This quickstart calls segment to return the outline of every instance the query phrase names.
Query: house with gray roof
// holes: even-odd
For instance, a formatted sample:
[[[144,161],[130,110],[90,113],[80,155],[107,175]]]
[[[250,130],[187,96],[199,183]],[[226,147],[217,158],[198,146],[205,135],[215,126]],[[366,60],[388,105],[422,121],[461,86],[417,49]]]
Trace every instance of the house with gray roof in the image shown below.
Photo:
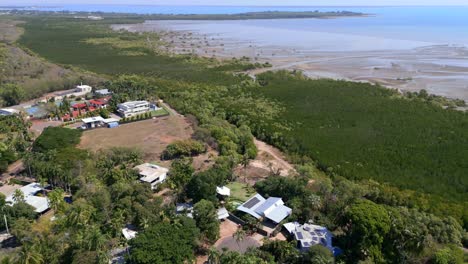
[[[283,226],[293,238],[297,241],[299,250],[306,251],[310,249],[310,247],[317,245],[321,245],[325,247],[331,251],[335,256],[341,253],[340,249],[332,246],[332,242],[333,234],[325,227],[308,223],[302,225],[297,222],[291,222],[283,225]]]
[[[284,203],[282,199],[278,197],[270,197],[266,199],[259,194],[255,194],[254,196],[244,203],[237,208],[237,210],[247,213],[258,219],[265,218],[275,223],[279,223],[286,218],[292,213],[292,209],[284,205]]]

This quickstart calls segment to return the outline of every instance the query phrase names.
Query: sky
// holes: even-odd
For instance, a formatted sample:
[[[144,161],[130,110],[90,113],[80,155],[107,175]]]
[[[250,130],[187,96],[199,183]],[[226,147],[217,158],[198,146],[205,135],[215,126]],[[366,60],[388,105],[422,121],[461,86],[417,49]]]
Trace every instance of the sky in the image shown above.
[[[376,5],[380,6],[391,5],[468,5],[468,0],[135,0],[131,1],[125,0],[0,0],[0,5],[51,5],[72,4],[105,4],[140,5],[220,5],[243,6],[247,5],[252,6],[320,6],[372,6]]]

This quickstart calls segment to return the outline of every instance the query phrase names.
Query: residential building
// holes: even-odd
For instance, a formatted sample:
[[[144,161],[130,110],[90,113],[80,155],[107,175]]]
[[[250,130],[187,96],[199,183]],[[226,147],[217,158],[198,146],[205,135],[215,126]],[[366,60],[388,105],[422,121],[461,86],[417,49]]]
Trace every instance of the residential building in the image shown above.
[[[132,101],[130,102],[126,102],[118,105],[118,113],[123,117],[130,117],[139,115],[150,111],[150,103],[146,101]]]
[[[180,203],[176,204],[176,214],[179,215],[184,215],[190,218],[193,218],[193,212],[194,208],[192,203]]]
[[[321,245],[325,247],[331,251],[335,256],[341,253],[340,249],[332,246],[332,240],[333,236],[331,232],[325,227],[308,223],[302,225],[297,222],[291,222],[283,225],[288,232],[288,233],[292,235],[294,239],[298,242],[298,247],[301,251],[305,251],[309,250],[311,246],[317,245]]]
[[[255,194],[254,196],[244,203],[237,208],[237,210],[247,213],[258,219],[265,218],[277,224],[282,221],[292,213],[292,209],[284,205],[283,199],[276,197],[270,197],[266,199],[259,194]]]
[[[105,100],[104,98],[102,99],[92,99],[88,101],[89,105],[95,108],[99,108],[98,109],[102,108],[106,108],[108,104],[108,100]]]
[[[150,184],[152,189],[156,189],[157,185],[165,181],[165,180],[167,176],[168,169],[157,165],[148,163],[144,163],[135,167],[139,172],[140,177],[141,175],[140,181]]]
[[[76,86],[75,89],[69,90],[62,92],[59,93],[53,98],[57,101],[63,100],[63,98],[68,97],[82,97],[92,92],[92,87],[90,86],[81,84]]]
[[[103,122],[104,122],[104,118],[100,117],[102,116],[96,116],[98,117],[83,118],[82,121],[88,130],[89,129],[94,128],[102,126]]]
[[[20,113],[20,111],[15,109],[9,108],[3,108],[5,109],[0,109],[0,116],[6,116],[18,114]]]
[[[23,193],[25,202],[35,208],[35,212],[38,213],[43,213],[49,209],[49,203],[47,198],[45,197],[36,196],[39,192],[43,191],[43,190],[42,186],[38,183],[31,183],[20,188],[19,190]],[[10,195],[6,198],[6,202],[13,204],[17,203],[13,200],[13,195],[14,194]]]
[[[107,89],[99,89],[101,90],[96,90],[95,93],[95,95],[100,96],[107,96],[112,94],[112,92],[111,92]]]

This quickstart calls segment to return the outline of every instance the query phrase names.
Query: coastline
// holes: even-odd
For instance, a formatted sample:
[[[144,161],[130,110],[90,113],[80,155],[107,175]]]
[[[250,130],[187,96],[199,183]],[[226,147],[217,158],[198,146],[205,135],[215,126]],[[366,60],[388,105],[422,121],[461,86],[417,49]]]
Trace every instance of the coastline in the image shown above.
[[[433,94],[453,99],[460,99],[468,101],[468,49],[464,47],[418,42],[389,43],[388,48],[379,50],[371,50],[369,46],[367,50],[353,50],[353,46],[348,50],[323,50],[320,45],[308,48],[293,45],[296,43],[274,45],[268,42],[245,38],[234,38],[228,34],[208,32],[204,29],[214,23],[222,23],[222,21],[191,21],[149,20],[140,24],[132,24],[112,25],[113,30],[127,30],[133,32],[151,32],[158,33],[165,44],[162,51],[177,54],[194,54],[204,57],[222,59],[248,57],[253,62],[270,62],[274,67],[263,69],[257,69],[247,73],[253,75],[264,71],[285,69],[303,71],[309,78],[328,78],[381,84],[385,87],[414,92],[424,89]],[[329,39],[332,44],[336,34],[322,32],[316,35],[325,39]],[[201,30],[193,30],[197,27]],[[266,32],[265,35],[273,32]]]

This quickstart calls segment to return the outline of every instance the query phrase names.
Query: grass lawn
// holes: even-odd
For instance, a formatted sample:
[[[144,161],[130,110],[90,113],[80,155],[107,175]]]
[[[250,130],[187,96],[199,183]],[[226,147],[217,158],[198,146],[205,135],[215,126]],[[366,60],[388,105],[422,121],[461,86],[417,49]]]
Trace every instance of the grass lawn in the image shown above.
[[[152,118],[153,117],[157,117],[162,116],[170,114],[169,113],[165,107],[161,107],[163,108],[153,111],[151,111]]]
[[[232,182],[226,185],[231,191],[231,200],[235,201],[244,202],[248,200],[254,193],[255,195],[255,190],[250,186],[246,184],[237,182]]]

